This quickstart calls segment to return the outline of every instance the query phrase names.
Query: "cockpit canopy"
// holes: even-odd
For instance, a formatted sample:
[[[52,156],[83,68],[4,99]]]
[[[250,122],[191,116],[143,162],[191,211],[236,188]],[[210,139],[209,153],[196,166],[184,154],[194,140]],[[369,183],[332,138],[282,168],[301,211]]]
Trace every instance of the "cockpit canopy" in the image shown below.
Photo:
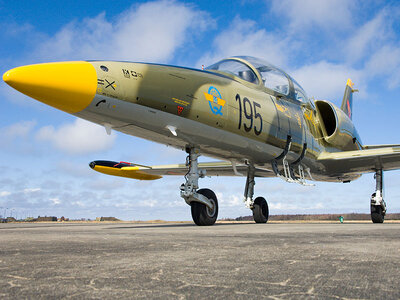
[[[246,56],[240,56],[222,60],[206,68],[209,71],[215,71],[238,77],[243,80],[258,85],[263,85],[268,89],[285,96],[296,99],[297,101],[304,102],[308,101],[308,98],[305,92],[297,82],[285,72],[269,63],[258,58]]]
[[[242,62],[237,60],[230,59],[226,59],[218,62],[206,68],[206,70],[213,71],[218,71],[236,76],[244,80],[255,84],[259,84],[259,81],[256,74],[254,72],[249,66]]]

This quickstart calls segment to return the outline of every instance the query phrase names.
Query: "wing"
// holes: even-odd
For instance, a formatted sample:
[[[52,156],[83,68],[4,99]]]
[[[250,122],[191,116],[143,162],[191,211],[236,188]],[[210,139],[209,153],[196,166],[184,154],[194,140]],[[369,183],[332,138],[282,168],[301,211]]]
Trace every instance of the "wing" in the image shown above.
[[[147,166],[125,162],[103,161],[94,161],[89,164],[91,168],[98,172],[110,175],[118,176],[142,180],[155,180],[167,175],[173,175],[184,176],[188,171],[188,167],[184,164],[165,165],[153,166]],[[247,176],[248,167],[245,165],[235,165],[230,162],[211,162],[207,163],[199,163],[199,169],[206,170],[206,176]],[[268,170],[256,168],[255,172],[255,176],[260,177],[275,177],[274,173]]]
[[[374,149],[389,148],[393,148],[400,147],[400,144],[388,144],[384,145],[365,145],[361,147],[365,150],[370,149]]]
[[[389,145],[387,146],[381,145],[375,146],[365,146],[364,150],[348,151],[332,153],[322,153],[317,160],[326,167],[329,172],[341,174],[352,173],[356,174],[373,172],[374,171],[381,168],[385,171],[390,170],[400,169],[400,145]]]

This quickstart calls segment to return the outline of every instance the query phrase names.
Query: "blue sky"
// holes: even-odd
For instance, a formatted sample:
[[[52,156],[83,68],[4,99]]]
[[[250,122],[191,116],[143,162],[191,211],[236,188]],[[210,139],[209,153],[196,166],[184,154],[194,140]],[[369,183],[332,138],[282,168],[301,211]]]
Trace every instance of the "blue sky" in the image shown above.
[[[154,62],[199,68],[231,55],[250,55],[262,58],[288,71],[305,89],[312,98],[329,100],[340,106],[346,81],[350,77],[360,91],[354,98],[354,121],[364,144],[379,144],[400,143],[398,128],[400,81],[400,4],[396,1],[351,1],[337,0],[315,1],[278,0],[264,1],[83,1],[66,3],[57,1],[0,1],[0,72],[25,64],[55,61],[101,59]],[[111,177],[94,172],[88,166],[89,162],[97,159],[120,160],[146,164],[182,163],[186,153],[115,132],[108,137],[102,127],[79,120],[20,94],[1,82],[0,87],[0,179],[0,206],[20,215],[62,215],[72,218],[94,218],[98,216],[114,216],[127,220],[191,220],[190,209],[179,196],[180,177],[165,178],[151,183]],[[278,179],[257,179],[255,195],[267,197],[272,214],[291,213],[337,213],[369,211],[369,198],[375,186],[373,176],[369,174],[350,184],[316,183],[316,187],[305,187],[286,183]],[[246,178],[207,178],[200,181],[200,186],[212,188],[217,194],[220,204],[220,217],[234,217],[250,214],[241,201]],[[385,172],[386,201],[390,212],[400,212],[400,171]]]

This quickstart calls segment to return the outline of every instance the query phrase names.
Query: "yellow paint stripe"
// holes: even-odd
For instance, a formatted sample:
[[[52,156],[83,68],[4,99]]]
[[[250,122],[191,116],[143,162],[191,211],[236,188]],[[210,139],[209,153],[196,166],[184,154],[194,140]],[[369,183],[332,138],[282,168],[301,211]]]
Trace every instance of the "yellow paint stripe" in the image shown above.
[[[123,167],[120,169],[125,170],[138,171],[139,169],[139,167],[137,166],[131,166],[127,167]]]
[[[172,101],[173,99],[175,103],[186,106],[190,104],[189,102],[175,98],[172,98]]]
[[[278,104],[276,104],[277,109],[282,112],[286,112],[288,109],[285,107]]]
[[[214,96],[210,94],[206,93],[204,93],[206,100],[207,100],[214,103]],[[217,100],[217,104],[221,106],[224,106],[226,102],[226,101],[217,97],[215,97]]]

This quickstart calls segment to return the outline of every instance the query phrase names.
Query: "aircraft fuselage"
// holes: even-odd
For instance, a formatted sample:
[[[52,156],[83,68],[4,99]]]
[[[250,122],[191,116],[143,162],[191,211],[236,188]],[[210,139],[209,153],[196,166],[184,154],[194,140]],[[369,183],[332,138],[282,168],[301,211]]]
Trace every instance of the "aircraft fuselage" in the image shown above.
[[[241,162],[248,160],[261,167],[270,168],[270,161],[280,154],[289,134],[292,138],[292,146],[287,156],[289,160],[296,160],[304,146],[307,142],[307,150],[304,160],[316,180],[342,181],[356,179],[348,176],[326,176],[326,168],[315,160],[321,152],[334,149],[323,140],[321,131],[318,126],[315,108],[309,105],[301,105],[289,99],[269,94],[266,90],[253,84],[210,72],[184,68],[151,64],[120,62],[97,61],[90,63],[95,67],[98,81],[95,98],[89,106],[74,115],[107,126],[118,131],[182,149],[189,145],[198,147],[203,154],[225,160]],[[357,143],[352,149],[358,149]]]

